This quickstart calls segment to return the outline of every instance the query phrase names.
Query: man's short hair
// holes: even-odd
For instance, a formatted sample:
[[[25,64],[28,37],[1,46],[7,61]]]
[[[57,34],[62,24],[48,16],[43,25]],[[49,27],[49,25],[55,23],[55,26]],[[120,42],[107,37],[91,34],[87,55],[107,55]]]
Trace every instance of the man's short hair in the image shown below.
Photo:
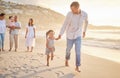
[[[79,7],[80,6],[79,2],[75,1],[71,3],[70,7],[75,6],[75,7]]]
[[[0,16],[4,16],[6,14],[4,13],[0,13]]]

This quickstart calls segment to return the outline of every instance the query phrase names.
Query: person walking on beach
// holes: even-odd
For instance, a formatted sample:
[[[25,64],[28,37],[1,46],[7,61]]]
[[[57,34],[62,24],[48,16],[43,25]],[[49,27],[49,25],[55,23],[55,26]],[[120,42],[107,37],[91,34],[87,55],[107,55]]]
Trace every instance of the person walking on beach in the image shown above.
[[[49,62],[50,56],[51,54],[51,60],[53,60],[55,48],[54,45],[54,40],[58,40],[58,39],[54,37],[55,32],[52,30],[48,30],[50,31],[46,32],[46,53],[45,53],[47,56],[47,66],[49,66]]]
[[[18,33],[20,28],[21,30],[21,25],[19,21],[18,23],[18,19],[17,16],[12,17],[14,16],[10,16],[9,19],[9,27],[7,28],[10,28],[9,35],[10,33],[10,47],[9,51],[11,51],[13,47],[13,42],[15,42],[15,53],[17,51],[18,45]]]
[[[0,15],[0,52],[3,51],[4,51],[4,40],[6,28],[6,21],[4,20],[5,16],[4,12],[3,14],[2,12]]]
[[[35,41],[36,31],[35,27],[33,23],[33,19],[31,17],[29,20],[28,26],[26,28],[26,32],[25,36],[26,40],[27,52],[30,52],[28,51],[32,52],[35,45]],[[31,48],[31,49],[30,50],[30,48]]]
[[[87,13],[80,9],[80,6],[78,2],[76,1],[74,1],[70,6],[71,10],[72,11],[68,13],[65,20],[60,32],[59,37],[58,35],[59,40],[66,30],[67,42],[66,54],[66,58],[65,65],[68,66],[69,66],[68,60],[70,59],[70,54],[71,54],[70,52],[74,44],[75,44],[76,60],[76,66],[75,70],[78,72],[80,72],[79,67],[81,64],[81,36],[83,36],[83,38],[84,38],[86,34],[86,30],[88,25],[88,17]]]

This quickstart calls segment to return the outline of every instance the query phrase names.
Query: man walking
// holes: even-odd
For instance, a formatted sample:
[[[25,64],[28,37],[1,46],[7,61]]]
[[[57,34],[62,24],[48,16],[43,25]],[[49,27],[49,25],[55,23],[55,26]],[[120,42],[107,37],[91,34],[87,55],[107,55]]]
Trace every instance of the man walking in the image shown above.
[[[80,7],[79,3],[75,1],[76,2],[72,2],[71,6],[70,4],[71,12],[68,13],[66,17],[65,21],[61,29],[58,39],[62,38],[61,37],[64,33],[66,30],[67,42],[66,55],[65,59],[66,57],[65,65],[68,66],[69,66],[68,61],[70,58],[70,54],[71,54],[70,52],[74,44],[75,44],[76,60],[76,66],[75,70],[79,72],[80,72],[79,67],[81,64],[81,36],[85,37],[86,31],[88,24],[88,18],[87,13],[81,10]]]

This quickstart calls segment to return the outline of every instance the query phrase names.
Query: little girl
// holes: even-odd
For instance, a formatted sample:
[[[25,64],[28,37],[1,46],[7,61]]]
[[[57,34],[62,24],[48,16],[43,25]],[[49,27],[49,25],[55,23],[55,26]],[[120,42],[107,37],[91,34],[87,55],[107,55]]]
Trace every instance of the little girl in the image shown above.
[[[10,28],[9,33],[10,35],[11,33],[11,31],[14,30],[15,24],[14,17],[13,16],[9,16],[9,19],[8,26],[6,27]]]
[[[35,47],[35,30],[36,32],[35,27],[33,23],[33,19],[31,19],[33,18],[29,19],[29,21],[28,25],[26,29],[26,35],[25,36],[26,40],[27,52],[30,52],[28,51],[32,52],[33,50],[34,45]],[[30,50],[30,48],[31,48],[31,49]]]
[[[49,66],[50,53],[51,55],[51,60],[53,60],[54,54],[53,52],[55,51],[54,42],[54,40],[59,40],[55,38],[54,35],[55,34],[53,30],[48,30],[50,31],[46,32],[46,48],[47,62],[47,66]]]

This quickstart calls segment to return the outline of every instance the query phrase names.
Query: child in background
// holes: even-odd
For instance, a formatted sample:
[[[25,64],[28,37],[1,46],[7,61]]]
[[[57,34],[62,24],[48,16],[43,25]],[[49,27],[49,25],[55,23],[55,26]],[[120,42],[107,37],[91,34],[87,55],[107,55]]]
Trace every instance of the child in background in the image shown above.
[[[14,37],[13,39],[14,35],[13,32],[15,28],[15,20],[13,16],[9,16],[9,21],[8,25],[9,31],[9,37],[10,43],[10,47],[9,51],[11,51],[13,46],[13,41]]]
[[[54,45],[54,40],[58,40],[58,39],[54,37],[55,32],[53,30],[49,30],[46,34],[46,48],[47,62],[47,66],[49,66],[49,62],[50,56],[51,54],[51,60],[53,60],[55,48]]]
[[[26,35],[25,36],[26,40],[27,52],[30,52],[28,51],[32,52],[35,45],[35,31],[36,33],[35,27],[33,23],[33,19],[31,19],[33,18],[29,19],[29,21],[28,25],[26,29]],[[30,48],[31,48],[31,49],[30,50]]]
[[[14,30],[15,24],[14,17],[13,16],[9,16],[9,20],[8,25],[7,27],[11,30],[9,30],[9,34],[11,34],[11,31]]]

